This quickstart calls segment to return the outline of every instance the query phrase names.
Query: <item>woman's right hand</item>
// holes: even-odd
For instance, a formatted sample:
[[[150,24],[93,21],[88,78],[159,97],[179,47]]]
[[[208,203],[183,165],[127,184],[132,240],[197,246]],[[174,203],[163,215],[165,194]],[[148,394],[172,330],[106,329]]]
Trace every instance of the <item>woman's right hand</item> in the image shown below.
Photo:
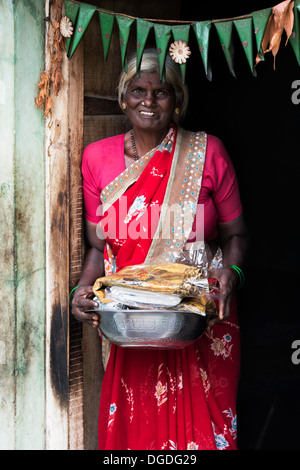
[[[98,303],[92,300],[91,296],[94,296],[93,291],[93,286],[79,286],[74,292],[72,303],[72,313],[75,318],[79,321],[86,323],[94,327],[94,328],[98,327],[99,323],[99,318],[96,312],[95,313],[91,312],[86,312],[87,310],[91,310],[98,306]]]

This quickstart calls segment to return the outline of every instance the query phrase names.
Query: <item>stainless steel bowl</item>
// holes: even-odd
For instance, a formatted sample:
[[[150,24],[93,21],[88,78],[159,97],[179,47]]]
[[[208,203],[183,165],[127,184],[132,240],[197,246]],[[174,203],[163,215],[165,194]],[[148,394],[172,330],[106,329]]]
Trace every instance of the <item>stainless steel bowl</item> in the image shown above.
[[[99,316],[99,327],[101,331],[108,340],[116,345],[124,347],[139,348],[182,349],[192,343],[201,336],[206,327],[207,321],[207,317],[190,312],[163,310],[117,310],[111,311],[103,310],[97,312]]]

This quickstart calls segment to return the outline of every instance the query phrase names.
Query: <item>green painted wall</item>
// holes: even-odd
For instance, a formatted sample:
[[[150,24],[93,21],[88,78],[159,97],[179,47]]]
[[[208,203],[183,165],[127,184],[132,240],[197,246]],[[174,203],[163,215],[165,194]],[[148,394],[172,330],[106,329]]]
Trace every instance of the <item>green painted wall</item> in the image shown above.
[[[45,370],[45,230],[44,226],[45,212],[45,178],[43,145],[44,127],[41,112],[35,108],[36,85],[44,63],[44,0],[0,0],[0,203],[0,344],[0,449],[45,449]]]

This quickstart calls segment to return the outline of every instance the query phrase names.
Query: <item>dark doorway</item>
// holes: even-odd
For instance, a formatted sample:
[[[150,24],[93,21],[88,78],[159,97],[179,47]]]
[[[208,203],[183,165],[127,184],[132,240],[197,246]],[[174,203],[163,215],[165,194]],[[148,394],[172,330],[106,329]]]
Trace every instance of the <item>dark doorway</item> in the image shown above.
[[[256,78],[252,75],[237,35],[233,37],[235,52],[235,79],[230,73],[214,27],[211,28],[210,55],[212,70],[212,81],[206,80],[196,41],[192,32],[190,38],[192,53],[187,70],[187,81],[190,91],[190,106],[185,128],[200,129],[218,136],[225,144],[236,169],[246,218],[250,234],[251,242],[246,274],[247,281],[243,290],[239,292],[239,310],[242,339],[242,363],[238,405],[239,449],[290,450],[300,449],[297,429],[300,412],[299,396],[300,390],[300,365],[292,362],[292,345],[295,340],[300,340],[300,330],[298,274],[299,264],[297,221],[299,195],[300,151],[299,129],[300,125],[300,103],[295,98],[295,88],[300,78],[300,69],[290,43],[285,47],[285,33],[276,60],[276,70],[273,70],[273,56],[267,53],[265,62],[258,64]],[[255,2],[197,3],[187,0],[183,3],[181,19],[194,20],[220,19],[247,14],[270,6],[270,2]]]

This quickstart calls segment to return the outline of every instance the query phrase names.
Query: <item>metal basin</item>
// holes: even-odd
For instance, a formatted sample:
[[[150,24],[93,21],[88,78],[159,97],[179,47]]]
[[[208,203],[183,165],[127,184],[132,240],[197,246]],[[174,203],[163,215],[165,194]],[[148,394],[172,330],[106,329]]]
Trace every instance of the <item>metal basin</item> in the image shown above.
[[[190,312],[163,310],[117,310],[111,311],[103,310],[97,312],[99,316],[99,328],[106,338],[111,342],[121,347],[142,348],[179,349],[186,347],[200,337],[206,327],[207,321],[207,317]]]

